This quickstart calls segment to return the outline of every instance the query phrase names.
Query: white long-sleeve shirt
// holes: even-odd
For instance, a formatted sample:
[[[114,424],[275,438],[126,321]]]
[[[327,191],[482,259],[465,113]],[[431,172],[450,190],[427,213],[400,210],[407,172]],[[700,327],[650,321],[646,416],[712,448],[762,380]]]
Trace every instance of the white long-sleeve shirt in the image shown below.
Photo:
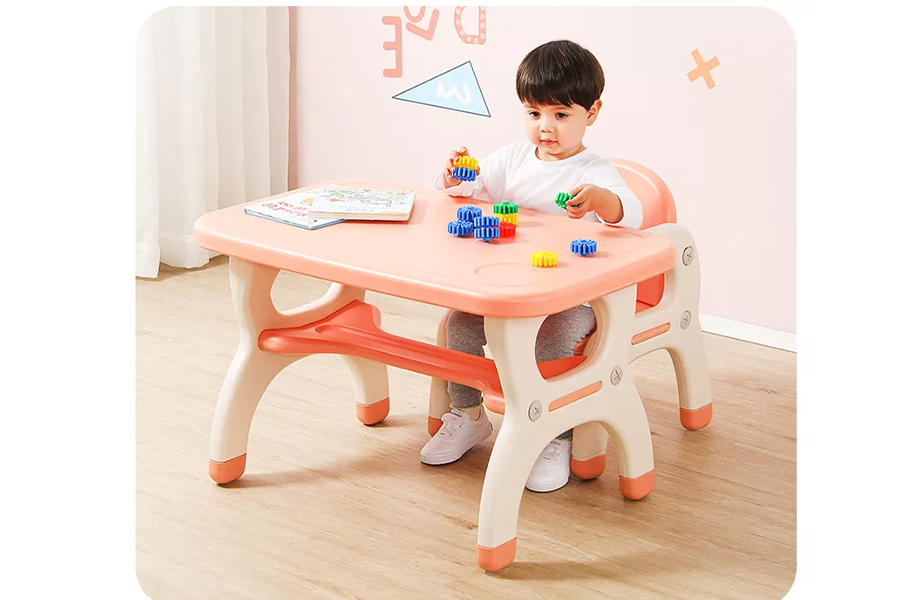
[[[557,161],[542,161],[536,157],[536,146],[528,142],[518,142],[498,149],[479,161],[480,172],[475,181],[462,181],[459,185],[444,188],[443,173],[438,175],[434,183],[435,189],[454,196],[486,198],[491,202],[498,203],[504,201],[515,203],[522,207],[550,213],[562,211],[555,203],[558,192],[567,192],[581,184],[591,184],[608,189],[617,195],[622,202],[623,218],[613,225],[630,228],[639,229],[643,218],[642,208],[639,200],[626,185],[621,176],[611,162],[585,150],[571,157]],[[590,211],[584,215],[584,219],[606,222],[594,212]]]

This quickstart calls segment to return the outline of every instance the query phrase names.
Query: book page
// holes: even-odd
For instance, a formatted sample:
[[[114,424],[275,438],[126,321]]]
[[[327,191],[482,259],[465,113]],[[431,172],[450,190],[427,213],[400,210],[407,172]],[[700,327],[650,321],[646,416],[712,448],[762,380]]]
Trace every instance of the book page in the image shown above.
[[[366,188],[349,188],[335,186],[321,188],[310,208],[311,213],[319,213],[357,215],[408,215],[412,207],[415,194],[412,190],[390,190]]]
[[[339,222],[341,219],[317,219],[310,216],[309,209],[316,196],[318,189],[314,189],[295,193],[247,206],[245,212],[252,215],[270,219],[289,224],[311,229]]]

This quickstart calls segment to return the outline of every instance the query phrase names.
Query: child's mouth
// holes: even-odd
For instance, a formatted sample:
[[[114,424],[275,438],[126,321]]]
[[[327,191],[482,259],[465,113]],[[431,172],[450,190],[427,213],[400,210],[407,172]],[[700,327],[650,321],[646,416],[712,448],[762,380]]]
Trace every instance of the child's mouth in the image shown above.
[[[556,141],[552,140],[540,140],[541,145],[550,146],[556,144]]]

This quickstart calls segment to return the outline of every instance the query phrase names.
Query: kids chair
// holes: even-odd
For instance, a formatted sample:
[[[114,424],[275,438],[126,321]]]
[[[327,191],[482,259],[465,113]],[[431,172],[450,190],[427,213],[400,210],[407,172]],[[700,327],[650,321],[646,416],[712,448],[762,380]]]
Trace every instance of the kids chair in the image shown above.
[[[613,160],[614,164],[628,186],[641,201],[643,212],[642,228],[671,239],[678,255],[675,268],[666,273],[642,282],[637,286],[635,328],[631,343],[630,361],[659,349],[667,349],[672,359],[676,374],[682,426],[690,430],[698,430],[710,422],[712,415],[710,381],[704,345],[698,319],[700,280],[699,256],[693,238],[688,230],[675,223],[676,213],[672,194],[660,177],[645,167],[627,160]],[[605,468],[608,433],[600,422],[589,422],[574,428],[571,473],[582,479],[592,479],[600,476]],[[599,347],[602,329],[601,315],[595,314],[601,330],[590,335],[577,345],[573,357],[544,362],[538,365],[543,379],[550,379],[578,366]],[[432,436],[441,428],[441,416],[451,409],[446,381],[432,377],[429,405],[428,430]],[[633,500],[648,495],[653,486],[652,470],[648,481],[644,481],[642,490],[627,489],[629,480],[619,479],[623,494]],[[501,395],[485,394],[484,406],[497,414],[504,414],[504,403]],[[451,311],[447,311],[439,324],[436,342],[437,346],[446,347],[446,325]]]

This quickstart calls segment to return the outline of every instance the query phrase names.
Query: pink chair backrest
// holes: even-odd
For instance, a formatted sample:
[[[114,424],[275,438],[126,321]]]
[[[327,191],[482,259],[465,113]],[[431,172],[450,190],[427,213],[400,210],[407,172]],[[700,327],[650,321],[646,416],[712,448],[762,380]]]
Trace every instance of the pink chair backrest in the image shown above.
[[[635,194],[642,204],[643,216],[641,229],[646,229],[664,223],[676,223],[676,211],[673,197],[668,187],[660,177],[649,169],[641,165],[630,161],[615,158],[612,162],[617,169],[627,185]],[[664,276],[660,275],[640,283],[637,290],[637,301],[649,306],[656,306],[662,297],[664,286]]]

